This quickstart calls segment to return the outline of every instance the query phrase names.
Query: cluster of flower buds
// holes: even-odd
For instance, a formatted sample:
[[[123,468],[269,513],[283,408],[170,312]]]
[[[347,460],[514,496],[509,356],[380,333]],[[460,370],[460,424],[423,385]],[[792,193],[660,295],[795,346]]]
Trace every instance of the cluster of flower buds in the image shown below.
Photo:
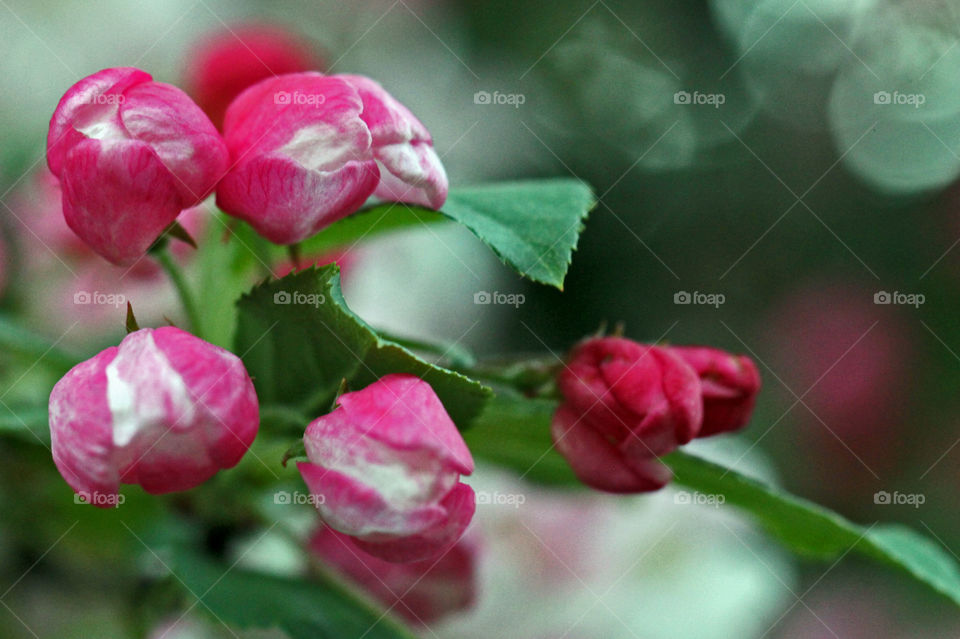
[[[657,459],[696,437],[703,437],[736,430],[745,426],[751,414],[760,385],[759,373],[749,358],[706,347],[668,347],[642,344],[620,337],[588,339],[575,347],[557,379],[558,386],[564,398],[552,421],[552,435],[556,448],[567,460],[578,477],[586,484],[607,492],[624,493],[658,490],[671,480],[671,472]]]
[[[128,265],[137,261],[185,209],[195,206],[216,190],[218,205],[227,213],[243,219],[266,238],[278,244],[295,244],[359,209],[371,197],[438,208],[445,202],[449,182],[425,125],[377,83],[363,76],[301,72],[270,76],[246,88],[227,106],[222,135],[201,108],[177,87],[153,81],[149,74],[134,68],[110,68],[84,78],[69,89],[53,113],[47,140],[47,164],[62,186],[63,213],[68,225],[90,248],[114,264]],[[200,86],[194,92],[203,96],[207,88]]]
[[[89,248],[115,264],[134,264],[180,215],[215,192],[218,205],[276,243],[295,244],[361,207],[370,197],[440,208],[447,196],[447,178],[425,126],[375,81],[357,75],[326,75],[308,69],[320,61],[271,33],[245,34],[283,75],[266,74],[230,42],[215,42],[200,55],[206,67],[191,75],[191,91],[203,109],[185,93],[135,68],[109,68],[78,81],[61,99],[50,123],[47,162],[60,187],[65,222]],[[436,393],[427,382],[410,374],[389,374],[361,389],[340,395],[335,409],[307,424],[303,438],[307,460],[296,464],[323,522],[307,544],[313,553],[413,621],[424,623],[467,605],[474,599],[475,548],[464,536],[476,510],[476,494],[461,479],[474,471],[473,457]],[[120,483],[136,484],[152,494],[189,490],[239,462],[255,440],[259,426],[259,402],[250,376],[238,356],[174,327],[135,330],[118,344],[75,366],[56,384],[48,400],[53,459],[67,483],[84,499],[99,506],[116,506]],[[670,472],[657,458],[696,438],[737,430],[748,421],[761,381],[752,361],[710,348],[649,346],[621,338],[596,338],[577,345],[556,381],[563,398],[551,424],[554,442],[583,482],[607,492],[638,492],[659,489],[670,480]],[[233,71],[224,72],[236,55],[246,60]]]

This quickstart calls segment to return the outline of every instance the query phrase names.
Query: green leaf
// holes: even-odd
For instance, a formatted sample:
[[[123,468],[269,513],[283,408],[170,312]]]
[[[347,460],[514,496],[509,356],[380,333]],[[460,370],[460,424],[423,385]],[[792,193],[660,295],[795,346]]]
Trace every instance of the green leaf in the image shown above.
[[[442,213],[467,227],[479,238],[492,248],[501,259],[529,279],[563,289],[563,282],[587,214],[595,203],[591,189],[581,181],[569,179],[544,180],[503,183],[451,191]]]
[[[371,639],[414,639],[415,635],[399,623],[361,598],[337,581],[320,575],[313,580],[287,578],[259,573],[216,563],[200,555],[180,552],[173,562],[173,570],[180,583],[194,597],[201,601],[195,607],[236,628],[280,628],[293,639],[342,639],[346,637],[363,637]]]
[[[50,434],[48,423],[48,410],[46,406],[25,406],[0,404],[0,434],[16,436],[30,443],[49,446]]]
[[[354,244],[367,239],[371,239],[381,234],[450,221],[436,212],[425,208],[398,203],[383,203],[364,209],[341,220],[314,236],[301,243],[301,251],[304,256],[311,257],[341,248],[349,248]]]
[[[523,478],[540,483],[580,486],[579,482],[566,462],[553,448],[550,432],[550,419],[557,403],[551,400],[532,400],[499,394],[489,402],[470,428],[462,434],[468,446],[474,455],[515,471]]]
[[[400,345],[382,338],[347,307],[340,289],[339,266],[332,264],[318,268],[311,268],[256,287],[238,302],[239,314],[235,350],[243,359],[252,377],[262,403],[295,406],[315,417],[321,409],[325,412],[343,378],[347,379],[351,389],[356,390],[389,373],[412,373],[430,383],[456,424],[464,429],[480,411],[493,391],[461,374],[422,360]]]
[[[960,567],[944,549],[926,537],[904,526],[876,524],[869,526],[858,525],[831,511],[812,502],[790,495],[774,487],[693,455],[677,451],[664,459],[674,471],[676,482],[703,493],[723,495],[727,503],[744,509],[772,535],[798,554],[824,559],[833,559],[853,551],[898,568],[960,605]]]
[[[798,555],[821,560],[833,560],[854,552],[897,568],[960,605],[960,567],[951,555],[929,538],[903,526],[878,524],[870,526],[859,525],[830,510],[713,462],[683,451],[676,451],[662,459],[674,471],[674,484],[705,494],[723,496],[725,505],[738,507],[759,523],[768,533]],[[476,456],[518,471],[529,479],[552,484],[576,484],[577,480],[550,443],[549,423],[557,402],[498,396],[485,409],[472,428],[465,433],[465,439]]]
[[[380,233],[441,222],[446,217],[465,226],[492,249],[503,261],[529,279],[562,289],[563,282],[587,214],[595,202],[591,189],[585,183],[571,179],[546,179],[492,184],[451,190],[440,214],[425,208],[396,203],[380,204],[344,219],[303,243],[304,254],[313,255],[350,245]]]
[[[13,319],[5,315],[0,315],[0,348],[4,349],[5,356],[9,356],[14,353],[31,358],[35,361],[66,371],[81,361],[83,357],[68,351],[59,346],[59,340],[54,341],[21,326]]]

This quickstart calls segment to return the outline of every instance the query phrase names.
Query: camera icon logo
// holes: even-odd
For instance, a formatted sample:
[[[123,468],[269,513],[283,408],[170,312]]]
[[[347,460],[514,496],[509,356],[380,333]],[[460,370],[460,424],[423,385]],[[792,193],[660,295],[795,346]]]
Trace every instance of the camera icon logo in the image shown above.
[[[687,505],[691,503],[691,496],[689,492],[681,491],[675,494],[674,499],[675,504]]]
[[[690,293],[685,291],[679,291],[674,294],[674,303],[681,305],[688,305],[692,303],[692,297]]]
[[[892,101],[892,97],[890,93],[886,91],[879,91],[874,94],[873,98],[875,104],[882,105],[889,105]]]
[[[92,299],[91,294],[85,291],[79,291],[74,294],[74,304],[83,305],[87,305],[91,303]]]
[[[673,97],[674,103],[680,105],[686,105],[691,104],[691,95],[689,92],[680,90],[676,92]]]
[[[286,491],[279,491],[274,494],[274,503],[281,505],[288,505],[292,503],[292,498],[290,493]]]
[[[876,304],[887,305],[892,303],[892,297],[890,293],[886,291],[879,291],[874,294],[874,303]]]
[[[479,91],[474,94],[474,103],[480,105],[484,105],[491,104],[492,100],[492,97],[490,93],[486,91]]]
[[[874,494],[874,504],[886,505],[891,503],[891,494],[886,491],[879,491]]]
[[[283,91],[279,91],[274,94],[274,100],[275,104],[282,105],[289,105],[291,102],[291,96],[289,92]]]
[[[490,293],[486,291],[479,291],[474,294],[474,304],[487,305],[491,304],[492,300],[492,297]]]
[[[286,291],[279,291],[274,294],[274,303],[281,305],[287,305],[291,303],[291,294]]]

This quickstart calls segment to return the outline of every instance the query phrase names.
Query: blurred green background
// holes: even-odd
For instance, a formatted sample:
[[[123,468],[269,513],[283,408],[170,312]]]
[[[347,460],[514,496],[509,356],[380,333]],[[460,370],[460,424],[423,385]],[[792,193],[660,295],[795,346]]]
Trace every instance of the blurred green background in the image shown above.
[[[139,66],[164,82],[181,83],[192,45],[228,24],[269,20],[311,39],[333,72],[362,72],[379,80],[427,124],[454,186],[495,180],[571,175],[589,182],[601,198],[581,238],[563,293],[523,282],[501,266],[463,229],[411,232],[362,248],[347,294],[360,315],[397,332],[458,340],[485,354],[550,350],[561,356],[573,342],[603,325],[624,322],[627,335],[639,340],[711,344],[754,357],[765,381],[755,420],[726,454],[735,467],[747,471],[770,467],[786,488],[862,522],[903,521],[960,553],[960,522],[955,495],[960,476],[960,247],[960,74],[960,2],[940,1],[714,0],[710,2],[369,0],[361,2],[159,2],[4,0],[0,4],[0,218],[7,244],[3,309],[44,327],[54,340],[73,322],[30,305],[53,281],[17,279],[28,258],[23,220],[31,207],[14,204],[43,160],[47,121],[62,93],[78,79],[105,66]],[[654,511],[657,517],[688,517],[690,543],[719,549],[698,575],[662,558],[632,594],[668,582],[676,600],[612,630],[585,613],[580,626],[555,631],[544,606],[540,636],[737,637],[946,637],[960,633],[960,618],[943,616],[946,603],[916,592],[895,575],[848,559],[835,566],[786,559],[754,536],[745,541],[710,523],[713,513],[690,514],[667,498]],[[5,637],[131,636],[157,620],[130,623],[126,597],[149,609],[154,586],[122,557],[152,561],[126,527],[153,526],[156,503],[135,493],[122,514],[56,507],[70,497],[44,450],[26,437],[0,440],[0,593],[0,634]],[[22,361],[0,355],[0,400],[25,402],[46,392],[52,380]],[[706,585],[745,561],[756,589],[712,591]],[[472,295],[481,289],[523,293],[526,302],[518,307],[475,306]],[[437,631],[440,636],[480,636],[494,621],[465,618]],[[713,620],[689,627],[672,623],[712,601],[719,611]],[[921,506],[880,503],[879,492],[924,496]],[[609,606],[639,606],[628,594]],[[82,522],[49,551],[73,520]],[[195,637],[224,631],[197,627]]]

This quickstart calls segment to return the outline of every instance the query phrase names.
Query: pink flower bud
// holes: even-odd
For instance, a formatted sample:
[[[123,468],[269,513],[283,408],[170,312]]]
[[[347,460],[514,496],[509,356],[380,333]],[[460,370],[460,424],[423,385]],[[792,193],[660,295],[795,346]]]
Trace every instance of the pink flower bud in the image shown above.
[[[361,587],[393,612],[416,624],[428,624],[448,614],[469,608],[475,602],[477,591],[477,572],[478,548],[469,535],[462,538],[438,559],[431,559],[409,563],[391,563],[373,556],[356,547],[348,537],[326,526],[323,526],[310,537],[309,548],[323,562]]]
[[[442,164],[433,147],[431,135],[425,127],[407,108],[386,92],[380,84],[364,76],[352,75],[340,75],[357,89],[364,106],[361,117],[371,132],[373,154],[380,166],[381,180],[374,195],[385,200],[412,203],[439,210],[446,200],[448,189],[448,180]]]
[[[670,480],[670,471],[655,459],[698,435],[703,413],[700,382],[692,368],[665,348],[643,345],[626,339],[613,337],[587,340],[576,346],[556,381],[565,399],[554,416],[551,430],[557,450],[564,456],[580,479],[592,487],[611,492],[641,492],[659,489]]]
[[[750,419],[761,384],[760,375],[752,360],[745,356],[733,355],[722,350],[706,347],[673,347],[666,349],[680,357],[692,367],[700,378],[704,405],[703,422],[698,438],[737,430],[745,426]]]
[[[374,81],[360,76],[325,76],[319,73],[296,73],[264,80],[243,92],[228,108],[224,124],[224,134],[234,165],[217,189],[217,202],[223,210],[250,223],[261,235],[278,244],[294,244],[359,209],[370,196],[440,208],[447,196],[447,178],[426,128],[403,106]]]
[[[248,449],[257,433],[259,421],[257,396],[244,366],[237,356],[174,327],[142,329],[126,336],[118,347],[111,347],[70,370],[55,386],[48,401],[53,458],[62,476],[75,491],[98,505],[109,505],[118,491],[119,483],[138,484],[152,494],[186,490],[205,482],[220,469],[234,467]]]
[[[320,71],[325,63],[304,40],[281,27],[265,24],[235,25],[209,36],[191,53],[186,73],[186,83],[190,94],[218,128],[222,125],[225,112],[231,101],[244,90],[262,80],[277,75],[305,71]]]
[[[100,255],[115,264],[128,265],[140,258],[168,225],[174,221],[182,210],[197,204],[210,194],[227,167],[228,154],[222,139],[208,118],[182,91],[170,85],[154,82],[149,74],[134,68],[109,68],[76,82],[62,97],[51,119],[47,143],[47,166],[60,181],[63,191],[63,213],[69,227]]]
[[[308,460],[297,465],[315,500],[322,519],[331,527],[354,538],[354,543],[369,553],[387,561],[408,562],[440,556],[461,537],[476,510],[473,489],[459,481],[461,475],[469,475],[475,466],[468,448],[430,385],[412,375],[394,374],[386,376],[362,390],[341,395],[338,409],[311,422],[306,431],[304,439]]]

